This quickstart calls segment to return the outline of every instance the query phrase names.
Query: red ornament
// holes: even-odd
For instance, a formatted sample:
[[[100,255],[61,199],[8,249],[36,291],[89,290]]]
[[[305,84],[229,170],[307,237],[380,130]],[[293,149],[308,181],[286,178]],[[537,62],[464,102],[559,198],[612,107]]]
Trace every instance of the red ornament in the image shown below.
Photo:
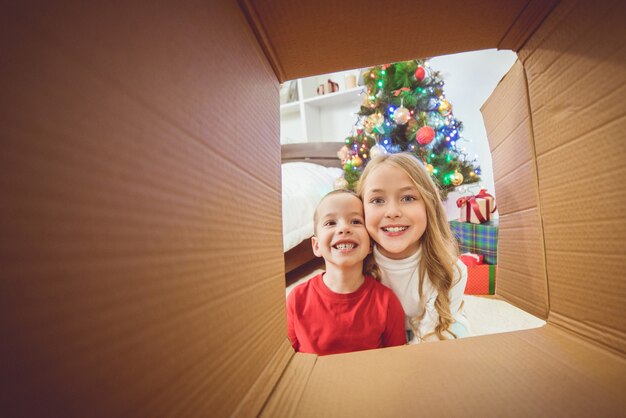
[[[434,139],[435,133],[433,128],[429,126],[424,126],[418,130],[416,134],[416,138],[418,143],[422,145],[426,145],[430,143]]]
[[[415,72],[415,76],[418,81],[422,81],[425,77],[425,71],[423,67],[422,66],[418,66]]]

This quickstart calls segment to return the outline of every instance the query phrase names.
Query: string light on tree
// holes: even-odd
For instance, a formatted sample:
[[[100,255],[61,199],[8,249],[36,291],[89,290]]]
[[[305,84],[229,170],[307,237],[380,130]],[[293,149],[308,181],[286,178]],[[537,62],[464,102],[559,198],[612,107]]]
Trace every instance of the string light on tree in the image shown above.
[[[354,125],[362,127],[346,138],[346,147],[338,156],[344,165],[344,176],[349,188],[354,188],[363,169],[371,159],[388,152],[410,152],[423,161],[426,168],[441,186],[443,197],[457,185],[478,182],[480,172],[475,160],[470,162],[462,150],[456,148],[456,141],[461,140],[462,123],[455,119],[452,109],[452,104],[445,98],[444,83],[438,72],[430,68],[428,62],[423,60],[412,60],[373,67],[364,72],[364,96],[358,114],[358,122]]]

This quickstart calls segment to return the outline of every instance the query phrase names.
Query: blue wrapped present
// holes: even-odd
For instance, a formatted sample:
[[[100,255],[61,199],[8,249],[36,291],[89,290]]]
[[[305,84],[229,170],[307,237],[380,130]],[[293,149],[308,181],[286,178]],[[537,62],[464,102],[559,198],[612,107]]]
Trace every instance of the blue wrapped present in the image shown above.
[[[497,264],[498,220],[493,220],[482,224],[475,224],[467,222],[455,221],[450,221],[450,227],[459,244],[460,252],[464,253],[468,252],[483,255],[485,264],[493,265]]]

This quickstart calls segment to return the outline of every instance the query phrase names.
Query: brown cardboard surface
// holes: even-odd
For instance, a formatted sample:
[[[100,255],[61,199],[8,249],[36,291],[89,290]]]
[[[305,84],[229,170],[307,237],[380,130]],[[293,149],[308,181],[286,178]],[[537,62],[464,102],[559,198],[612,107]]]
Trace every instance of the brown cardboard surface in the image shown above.
[[[294,417],[320,417],[479,416],[499,417],[534,416],[616,416],[622,413],[626,405],[622,390],[626,385],[626,363],[623,359],[590,345],[585,344],[551,326],[544,328],[430,344],[399,347],[318,358]]]
[[[492,153],[498,210],[500,215],[498,249],[498,271],[496,293],[513,304],[543,319],[548,318],[549,306],[548,281],[546,274],[543,231],[539,201],[532,122],[529,106],[523,65],[518,61],[501,81],[481,110],[483,114]]]
[[[257,416],[264,406],[274,387],[279,380],[281,385],[286,379],[286,375],[293,362],[294,352],[288,339],[285,339],[281,347],[275,352],[274,356],[269,362],[259,377],[241,401],[232,415],[235,416]],[[316,356],[313,356],[313,363]]]
[[[0,411],[6,416],[226,416],[230,415],[303,416],[606,416],[622,414],[626,407],[624,250],[623,195],[617,181],[612,188],[601,183],[624,175],[622,139],[624,130],[623,3],[562,1],[544,21],[554,1],[413,3],[313,2],[240,0],[245,16],[234,1],[160,4],[88,4],[65,2],[5,5],[0,21],[3,64],[0,68],[0,125],[3,129],[0,157],[0,332],[3,337],[0,354]],[[529,99],[519,97],[526,88],[517,75],[503,79],[498,117],[485,116],[498,161],[506,161],[511,150],[533,150],[525,144],[506,144],[524,137],[524,103],[530,103],[537,161],[533,158],[510,171],[499,165],[496,186],[508,188],[517,175],[526,201],[533,195],[532,176],[538,172],[539,203],[531,207],[514,201],[512,191],[504,192],[499,286],[508,299],[541,316],[549,309],[548,325],[542,329],[326,357],[293,355],[286,341],[280,209],[278,78],[282,80],[385,62],[502,45],[525,45],[519,54],[528,78]],[[407,42],[398,31],[377,31],[381,27],[417,27],[419,41]],[[546,296],[542,259],[546,259],[551,301]],[[583,166],[588,172],[578,178],[569,174]],[[599,162],[616,167],[610,178]],[[541,247],[545,228],[545,257]]]
[[[240,0],[241,5],[276,73],[281,81],[347,69],[363,67],[402,60],[496,47],[514,48],[523,44],[536,26],[551,10],[556,1],[509,0],[504,8],[498,0],[439,2],[394,2],[366,4],[358,0],[335,1],[295,2],[287,0]],[[381,31],[381,22],[389,22],[390,27],[405,28],[415,28],[415,42],[408,41],[413,35],[399,33],[395,31]],[[440,25],[445,15],[445,28]]]
[[[143,6],[138,3],[89,4],[62,2],[34,4],[21,3],[4,4],[0,19],[0,40],[3,62],[0,68],[0,125],[2,129],[0,159],[0,335],[0,412],[4,416],[221,416],[230,414],[243,402],[259,409],[285,366],[275,359],[285,340],[284,280],[281,237],[279,117],[278,84],[235,2],[206,2]],[[273,370],[266,368],[270,361],[277,362]]]
[[[288,417],[293,417],[296,413],[299,402],[304,392],[318,357],[314,354],[296,353],[286,368],[282,377],[266,403],[260,415],[263,417],[272,418],[281,416]]]
[[[516,61],[506,75],[500,81],[497,87],[496,93],[491,95],[481,107],[486,129],[488,133],[488,139],[491,151],[494,152],[505,139],[523,123],[527,121],[529,117],[529,107],[527,95],[527,84],[525,79],[523,66],[521,62]],[[497,93],[502,90],[506,90],[505,93]]]
[[[545,259],[542,232],[537,208],[534,208],[508,215],[501,215],[500,220],[498,247],[498,270],[496,282],[496,294],[518,307],[543,319],[547,319],[549,307],[548,287],[546,277]]]
[[[499,214],[504,215],[535,208],[537,207],[538,195],[537,185],[536,183],[537,179],[534,161],[528,161],[518,166],[515,164],[510,166],[510,170],[506,174],[495,181],[495,188],[497,195],[496,202]]]
[[[515,170],[534,160],[534,150],[532,146],[532,130],[530,126],[530,119],[526,120],[509,133],[505,141],[498,147],[492,151],[493,158],[497,163],[494,167],[494,177],[499,180],[503,180],[507,176]],[[534,163],[526,170],[531,174],[535,181],[532,183],[518,188],[525,189],[537,190],[536,177],[536,169]],[[507,213],[518,210],[517,206],[501,208]],[[537,198],[530,200],[536,204]],[[519,172],[516,177],[523,175]]]
[[[534,49],[525,62],[532,100],[534,130],[541,140],[537,142],[537,156],[545,154],[574,139],[596,134],[596,129],[623,116],[623,108],[619,106],[605,106],[617,99],[624,90],[623,80],[626,61],[626,46],[624,40],[626,29],[620,23],[626,15],[625,5],[605,4],[578,4],[568,15],[568,20],[559,24],[559,30]],[[574,117],[582,112],[596,117],[591,118]],[[550,20],[548,26],[557,25]]]
[[[526,6],[517,18],[515,22],[506,34],[498,46],[498,49],[509,49],[517,51],[523,46],[528,39],[542,23],[551,10],[558,4],[559,0],[533,0],[528,2]]]
[[[626,122],[623,100],[626,81],[626,34],[623,23],[626,12],[626,6],[604,2],[598,5],[581,2],[557,12],[545,22],[540,43],[529,43],[530,52],[525,52],[530,102],[532,110],[537,153],[538,180],[545,234],[546,262],[550,286],[550,321],[622,354],[626,354],[626,318],[623,314],[626,286],[624,275],[626,264],[624,210],[626,199],[620,179],[626,174],[626,146],[623,140]],[[584,167],[580,175],[567,178],[573,167]],[[610,103],[611,98],[617,99],[616,106],[603,107],[601,103]]]

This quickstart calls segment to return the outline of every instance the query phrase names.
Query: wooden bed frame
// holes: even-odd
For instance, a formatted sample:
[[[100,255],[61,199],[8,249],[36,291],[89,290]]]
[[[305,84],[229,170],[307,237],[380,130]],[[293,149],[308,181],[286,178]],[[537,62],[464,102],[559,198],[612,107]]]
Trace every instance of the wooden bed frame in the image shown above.
[[[281,157],[282,163],[293,162],[308,162],[318,164],[327,167],[342,167],[341,162],[337,157],[337,153],[344,143],[340,142],[318,142],[311,143],[285,144],[281,146]],[[285,267],[285,272],[288,273],[310,262],[316,258],[312,251],[310,239],[306,239],[295,247],[284,253]]]

